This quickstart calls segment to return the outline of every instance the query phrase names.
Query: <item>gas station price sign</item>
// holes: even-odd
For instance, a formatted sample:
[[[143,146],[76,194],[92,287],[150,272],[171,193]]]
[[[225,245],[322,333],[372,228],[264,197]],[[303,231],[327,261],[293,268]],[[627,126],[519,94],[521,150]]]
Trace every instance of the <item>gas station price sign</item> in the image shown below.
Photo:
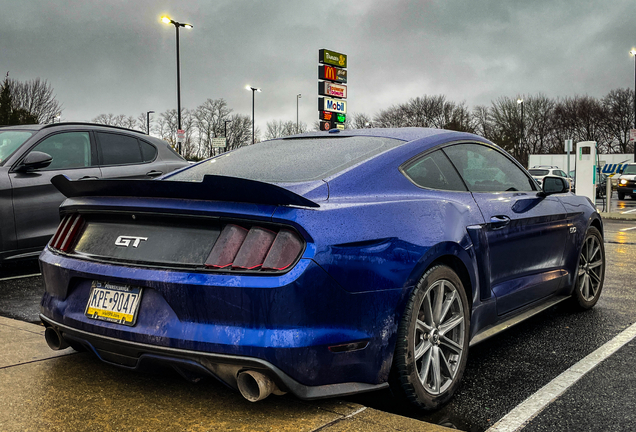
[[[333,112],[329,111],[320,111],[320,119],[322,120],[340,123],[345,123],[346,121],[346,114]]]
[[[347,56],[341,53],[325,49],[319,49],[319,62],[318,77],[320,81],[318,83],[318,106],[321,130],[339,129],[343,130],[345,126],[347,107],[347,86],[343,84],[347,83]]]

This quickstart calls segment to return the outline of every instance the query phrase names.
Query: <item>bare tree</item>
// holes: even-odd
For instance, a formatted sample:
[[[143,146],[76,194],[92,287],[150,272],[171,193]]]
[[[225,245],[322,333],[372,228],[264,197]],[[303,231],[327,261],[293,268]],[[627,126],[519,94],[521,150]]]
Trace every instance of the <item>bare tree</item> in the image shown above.
[[[629,141],[629,132],[634,124],[634,112],[633,107],[634,95],[634,91],[630,89],[616,89],[610,91],[601,101],[607,117],[605,125],[608,134],[611,140],[608,144],[608,152],[629,153],[633,153],[633,145]]]
[[[229,120],[229,116],[232,111],[227,105],[226,101],[222,98],[218,99],[208,99],[194,111],[195,126],[198,132],[199,142],[201,150],[206,156],[210,156],[214,154],[212,146],[212,138],[223,136],[225,132],[225,121]]]
[[[267,129],[265,133],[265,139],[273,139],[297,134],[296,127],[296,122],[292,121],[287,121],[279,120],[277,121],[273,121],[267,122]],[[307,125],[303,122],[298,123],[298,133],[303,133],[307,131]]]
[[[13,79],[9,79],[13,102],[15,109],[23,109],[35,117],[38,123],[53,123],[58,115],[60,115],[63,109],[62,105],[57,101],[50,84],[46,80],[42,81],[39,77],[29,81],[21,82]]]
[[[366,128],[372,126],[372,121],[371,117],[364,113],[354,113],[347,116],[347,120],[344,127],[354,129],[359,129]]]

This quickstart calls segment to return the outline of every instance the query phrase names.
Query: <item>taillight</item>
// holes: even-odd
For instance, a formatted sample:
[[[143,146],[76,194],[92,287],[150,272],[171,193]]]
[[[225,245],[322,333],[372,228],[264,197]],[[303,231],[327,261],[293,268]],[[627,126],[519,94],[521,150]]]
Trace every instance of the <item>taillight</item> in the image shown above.
[[[51,248],[65,252],[69,251],[73,245],[77,235],[83,227],[85,222],[83,217],[78,213],[66,215],[62,220],[55,234],[49,244]]]
[[[224,227],[206,261],[205,266],[209,268],[225,269],[231,271],[257,270],[266,271],[282,271],[293,265],[303,251],[304,243],[297,233],[289,229],[283,228],[277,231],[259,226],[252,226],[248,229],[234,224],[229,224]]]

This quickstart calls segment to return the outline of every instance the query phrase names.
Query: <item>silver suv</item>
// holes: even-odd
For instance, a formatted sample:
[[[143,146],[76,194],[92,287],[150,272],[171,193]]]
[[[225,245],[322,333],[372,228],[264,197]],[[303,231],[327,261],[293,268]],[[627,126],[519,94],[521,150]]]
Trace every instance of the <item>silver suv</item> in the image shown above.
[[[536,181],[541,185],[545,176],[557,176],[562,177],[568,180],[570,184],[570,187],[572,187],[573,180],[562,170],[555,166],[548,166],[538,165],[540,166],[535,166],[529,169],[529,172]]]

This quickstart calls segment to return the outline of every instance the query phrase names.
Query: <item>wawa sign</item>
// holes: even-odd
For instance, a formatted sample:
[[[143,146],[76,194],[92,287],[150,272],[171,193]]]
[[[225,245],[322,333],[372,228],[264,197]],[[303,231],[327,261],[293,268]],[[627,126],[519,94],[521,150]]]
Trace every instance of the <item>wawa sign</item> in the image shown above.
[[[347,98],[347,86],[333,83],[329,82],[319,82],[319,95],[335,97],[345,99]]]
[[[337,112],[345,114],[346,112],[346,101],[333,99],[329,98],[322,98],[322,97],[318,99],[318,111],[324,111],[322,110]]]

